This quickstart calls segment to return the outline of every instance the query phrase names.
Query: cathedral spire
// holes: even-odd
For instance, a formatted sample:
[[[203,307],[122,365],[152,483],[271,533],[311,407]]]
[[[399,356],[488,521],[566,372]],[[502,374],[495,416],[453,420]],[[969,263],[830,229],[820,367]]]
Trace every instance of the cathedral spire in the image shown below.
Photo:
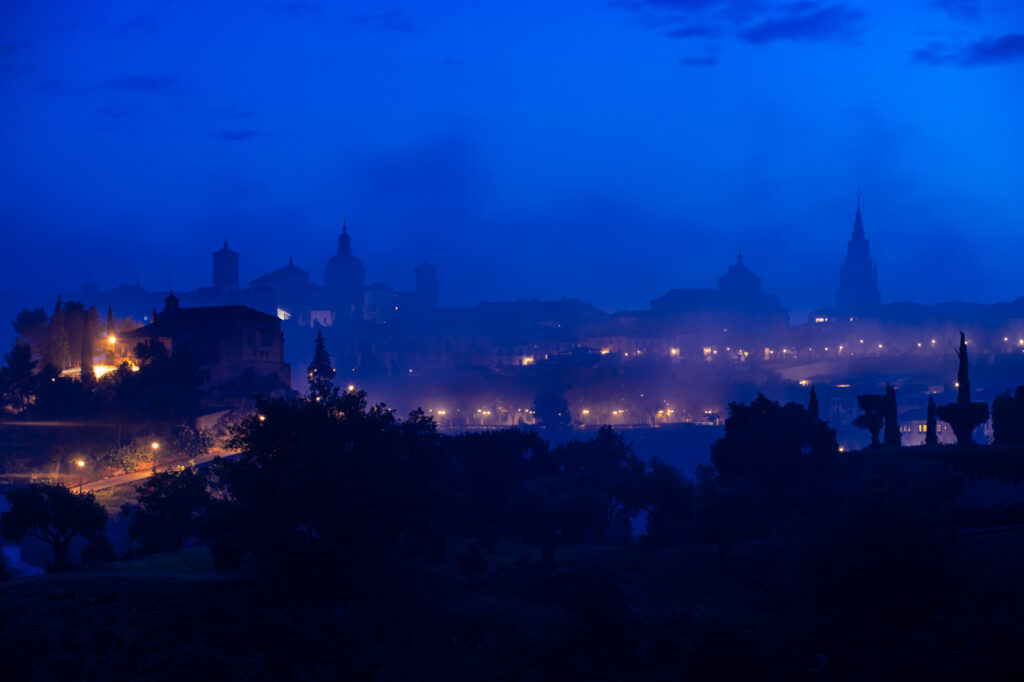
[[[861,315],[873,313],[881,303],[880,294],[877,283],[877,272],[870,255],[870,247],[864,229],[861,207],[861,193],[858,189],[857,198],[857,206],[852,235],[847,244],[847,255],[840,269],[840,285],[837,291],[837,309],[842,313]]]
[[[858,189],[857,196],[857,206],[853,234],[853,240],[861,240],[865,239],[865,235],[861,210],[861,191]]]
[[[339,236],[339,242],[338,255],[351,255],[351,239],[347,231],[347,218],[343,218],[343,225],[341,234]]]

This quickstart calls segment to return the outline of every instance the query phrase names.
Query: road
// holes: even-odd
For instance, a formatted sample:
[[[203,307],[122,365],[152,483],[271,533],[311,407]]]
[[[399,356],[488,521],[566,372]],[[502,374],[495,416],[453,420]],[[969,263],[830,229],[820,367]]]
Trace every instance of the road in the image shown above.
[[[81,484],[83,492],[93,492],[146,479],[152,475],[152,469],[148,467],[135,472],[101,479]],[[210,462],[217,457],[231,458],[240,453],[222,452],[217,452],[199,456],[193,460],[196,465],[202,465]],[[168,463],[172,466],[179,463]],[[72,485],[71,488],[77,487]]]

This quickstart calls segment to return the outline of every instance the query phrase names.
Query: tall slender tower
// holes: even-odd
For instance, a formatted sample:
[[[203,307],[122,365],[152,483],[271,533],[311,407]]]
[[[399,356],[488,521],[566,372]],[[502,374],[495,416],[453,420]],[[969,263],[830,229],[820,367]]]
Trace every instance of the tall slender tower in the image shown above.
[[[869,243],[865,235],[860,204],[860,194],[858,193],[857,210],[852,235],[849,241],[847,255],[840,269],[840,284],[837,293],[837,308],[839,312],[845,314],[862,315],[876,310],[880,305],[881,298],[877,283],[877,270],[870,256]]]
[[[225,236],[223,248],[213,254],[213,288],[223,291],[237,291],[239,287],[239,254],[228,247],[228,241]]]

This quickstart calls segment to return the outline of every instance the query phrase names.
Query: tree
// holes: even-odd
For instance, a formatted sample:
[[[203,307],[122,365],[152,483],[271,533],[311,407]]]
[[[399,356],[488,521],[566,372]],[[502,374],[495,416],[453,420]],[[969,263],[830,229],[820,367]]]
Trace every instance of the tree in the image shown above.
[[[93,350],[92,317],[95,312],[95,308],[87,310],[83,310],[81,314],[80,366],[81,374],[81,380],[84,386],[91,389],[95,384],[95,375],[93,367]]]
[[[996,445],[1024,445],[1024,386],[1020,386],[1012,396],[1008,390],[995,398],[992,405],[993,440]]]
[[[22,341],[37,350],[46,350],[48,339],[48,331],[47,327],[48,317],[44,309],[40,308],[31,309],[23,309],[17,316],[13,324],[15,332]]]
[[[325,400],[338,391],[332,381],[335,374],[335,370],[332,365],[330,357],[326,349],[322,332],[318,327],[313,360],[307,370],[307,374],[309,386],[309,395],[316,400]]]
[[[537,422],[541,428],[557,430],[564,430],[569,428],[571,424],[571,416],[568,403],[562,395],[552,392],[547,392],[536,397],[534,404],[534,411]]]
[[[642,509],[646,514],[646,532],[642,539],[645,543],[656,546],[669,546],[683,544],[692,540],[694,532],[696,492],[694,485],[676,468],[654,457],[643,479],[643,491],[640,496]]]
[[[808,412],[814,417],[820,419],[819,403],[814,384],[812,385],[810,391],[808,405]]]
[[[927,416],[925,442],[925,446],[935,446],[938,444],[937,433],[936,408],[933,396],[929,395],[927,410]]]
[[[513,521],[509,513],[509,503],[522,483],[557,472],[559,465],[547,442],[534,431],[511,429],[463,434],[444,438],[445,447],[457,466],[460,477],[458,509],[452,520],[454,534],[475,537],[487,540],[495,535],[505,539],[513,534]]]
[[[188,423],[182,423],[174,426],[172,432],[171,445],[174,450],[190,459],[205,455],[213,445],[213,438],[208,431]]]
[[[877,394],[866,394],[857,396],[857,404],[864,413],[855,418],[853,422],[854,426],[868,430],[871,435],[871,447],[875,448],[880,445],[879,436],[883,426],[885,414],[885,396]]]
[[[0,368],[0,399],[2,403],[0,410],[16,414],[23,412],[27,409],[34,399],[34,379],[33,372],[37,364],[32,358],[31,348],[26,344],[16,343],[10,353],[5,354],[6,366]]]
[[[711,460],[721,479],[727,482],[739,479],[748,479],[773,487],[781,484],[809,466],[819,466],[838,453],[835,431],[796,402],[782,405],[760,394],[748,405],[733,402],[729,406],[730,415],[725,422],[725,435],[712,445]]]
[[[62,308],[61,296],[58,297],[54,313],[50,320],[48,337],[47,360],[59,370],[66,369],[69,363],[70,353],[69,339],[65,321],[66,316]]]
[[[129,519],[129,539],[138,544],[138,551],[143,554],[169,551],[183,547],[187,541],[200,535],[201,525],[210,502],[207,474],[202,470],[192,468],[181,471],[160,473],[150,477],[138,489],[138,506],[125,505],[123,512]]]
[[[883,442],[886,447],[901,447],[901,435],[898,422],[898,406],[894,388],[889,384],[887,384],[883,407],[884,411],[884,438]]]
[[[433,421],[417,411],[401,422],[383,404],[367,408],[365,394],[357,390],[319,401],[304,399],[259,399],[255,413],[239,425],[229,446],[242,452],[237,461],[216,460],[214,494],[219,500],[209,511],[208,537],[220,566],[236,565],[244,554],[252,555],[265,575],[279,585],[316,591],[320,595],[355,590],[378,574],[381,563],[408,554],[435,556],[442,542],[448,465]]]
[[[131,473],[139,469],[144,460],[146,455],[137,445],[134,441],[123,443],[116,446],[107,454],[106,459],[109,463],[120,469],[126,474]]]
[[[72,539],[79,536],[93,541],[103,534],[107,521],[107,513],[91,493],[77,495],[64,486],[41,484],[32,484],[6,494],[11,509],[0,517],[4,536],[7,540],[19,542],[28,534],[51,546],[54,556],[53,570],[62,570],[69,565],[68,547]]]

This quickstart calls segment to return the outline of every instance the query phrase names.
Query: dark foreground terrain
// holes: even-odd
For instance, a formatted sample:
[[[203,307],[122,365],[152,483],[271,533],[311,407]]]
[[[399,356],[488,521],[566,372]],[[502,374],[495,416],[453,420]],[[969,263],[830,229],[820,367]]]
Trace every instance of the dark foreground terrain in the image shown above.
[[[51,574],[0,585],[0,678],[11,680],[332,679],[376,680],[715,679],[843,680],[850,679],[1024,679],[1023,613],[1024,530],[961,535],[956,543],[955,598],[920,624],[893,624],[884,610],[856,627],[819,616],[815,606],[790,601],[793,589],[780,574],[787,550],[758,545],[738,548],[730,571],[721,572],[713,546],[682,549],[567,547],[557,552],[558,569],[542,570],[537,550],[502,542],[486,557],[487,571],[469,581],[459,572],[457,559],[470,543],[451,539],[441,562],[412,568],[386,592],[365,594],[329,608],[315,599],[296,600],[267,591],[256,573],[245,567],[233,574],[216,571],[205,547],[113,563],[100,570]]]

